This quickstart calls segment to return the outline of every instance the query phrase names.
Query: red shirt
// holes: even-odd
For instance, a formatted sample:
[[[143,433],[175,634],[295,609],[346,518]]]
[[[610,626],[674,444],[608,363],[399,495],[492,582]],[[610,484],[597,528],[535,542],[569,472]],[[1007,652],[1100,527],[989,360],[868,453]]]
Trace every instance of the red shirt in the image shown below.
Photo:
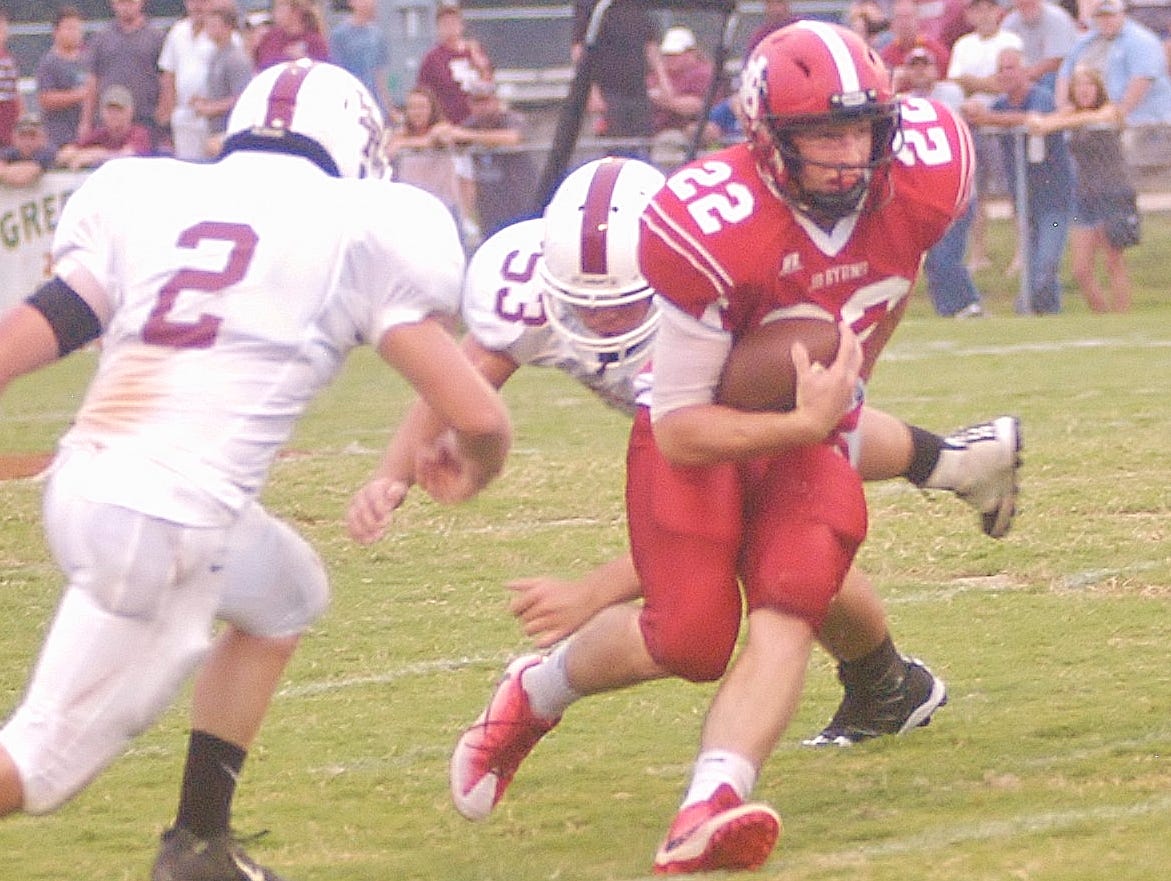
[[[21,110],[21,101],[18,87],[19,79],[19,71],[14,60],[6,50],[0,47],[0,146],[7,146],[11,144],[12,133]]]
[[[492,72],[478,69],[474,61],[472,53],[467,47],[456,51],[444,44],[438,44],[428,51],[421,62],[417,78],[417,84],[429,88],[435,95],[446,119],[454,124],[462,124],[471,112],[468,90],[471,85],[482,80],[490,79]]]
[[[91,132],[88,136],[78,142],[78,147],[91,147],[96,146],[111,150],[122,150],[129,146],[133,151],[134,155],[143,156],[151,155],[152,149],[152,143],[151,134],[147,128],[140,124],[133,124],[125,135],[117,138],[107,127],[100,127]]]
[[[667,74],[672,90],[676,95],[702,98],[706,98],[713,74],[713,63],[701,56],[694,53],[686,66],[680,66],[673,70],[668,69]],[[682,129],[696,120],[673,113],[665,109],[656,107],[653,114],[653,130],[658,132],[668,129]],[[716,101],[722,96],[717,93]]]
[[[311,58],[318,61],[329,61],[328,41],[322,34],[311,31],[293,35],[274,25],[265,33],[256,47],[255,54],[256,70],[260,71],[275,64],[304,57]]]

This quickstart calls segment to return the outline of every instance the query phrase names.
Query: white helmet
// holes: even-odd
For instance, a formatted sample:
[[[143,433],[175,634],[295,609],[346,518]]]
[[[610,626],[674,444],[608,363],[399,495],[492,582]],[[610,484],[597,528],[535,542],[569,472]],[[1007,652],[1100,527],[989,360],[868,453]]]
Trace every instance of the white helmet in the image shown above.
[[[654,293],[641,273],[638,262],[639,222],[644,209],[666,180],[663,174],[647,163],[633,159],[609,157],[587,163],[571,173],[556,190],[544,213],[543,257],[537,268],[544,285],[542,293],[547,319],[559,333],[581,349],[600,354],[618,355],[620,360],[651,337],[657,327],[659,312],[653,301]],[[646,301],[646,313],[634,327],[614,335],[599,334],[586,327],[575,310],[627,306]]]
[[[270,67],[257,74],[246,87],[235,104],[228,120],[224,153],[240,150],[274,151],[305,156],[331,174],[340,177],[384,177],[386,169],[383,147],[383,119],[377,104],[360,81],[342,68],[326,63],[301,59]]]

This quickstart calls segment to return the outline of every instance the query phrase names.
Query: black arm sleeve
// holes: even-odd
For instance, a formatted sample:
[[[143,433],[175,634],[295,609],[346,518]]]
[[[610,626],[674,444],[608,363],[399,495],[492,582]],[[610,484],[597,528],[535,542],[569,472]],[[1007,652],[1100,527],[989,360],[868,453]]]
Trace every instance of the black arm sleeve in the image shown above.
[[[57,340],[60,358],[98,338],[102,331],[101,323],[92,308],[66,282],[54,276],[25,301],[43,315],[50,325]]]

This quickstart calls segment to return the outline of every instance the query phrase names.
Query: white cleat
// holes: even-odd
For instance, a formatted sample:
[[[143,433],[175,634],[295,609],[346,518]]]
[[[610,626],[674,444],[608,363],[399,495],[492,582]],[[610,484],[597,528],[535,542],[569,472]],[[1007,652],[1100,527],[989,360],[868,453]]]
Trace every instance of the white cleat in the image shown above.
[[[946,437],[949,444],[963,449],[965,479],[962,486],[956,488],[956,494],[975,508],[981,514],[981,523],[984,533],[993,538],[1001,538],[1011,530],[1016,511],[1016,501],[1019,490],[1018,473],[1021,463],[1022,437],[1019,419],[1013,416],[1001,416],[989,422],[980,423],[960,430]]]

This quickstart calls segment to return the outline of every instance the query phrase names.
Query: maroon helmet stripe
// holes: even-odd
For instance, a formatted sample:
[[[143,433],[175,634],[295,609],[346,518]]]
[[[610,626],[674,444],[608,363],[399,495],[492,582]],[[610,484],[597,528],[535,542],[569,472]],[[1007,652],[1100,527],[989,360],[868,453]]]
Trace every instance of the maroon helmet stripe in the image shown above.
[[[291,124],[297,95],[307,73],[311,66],[295,62],[286,64],[274,83],[270,92],[264,127],[288,130]]]
[[[606,245],[611,201],[617,179],[626,160],[621,159],[605,160],[598,167],[592,179],[586,196],[582,226],[581,256],[582,272],[589,274],[605,275],[608,270]]]

